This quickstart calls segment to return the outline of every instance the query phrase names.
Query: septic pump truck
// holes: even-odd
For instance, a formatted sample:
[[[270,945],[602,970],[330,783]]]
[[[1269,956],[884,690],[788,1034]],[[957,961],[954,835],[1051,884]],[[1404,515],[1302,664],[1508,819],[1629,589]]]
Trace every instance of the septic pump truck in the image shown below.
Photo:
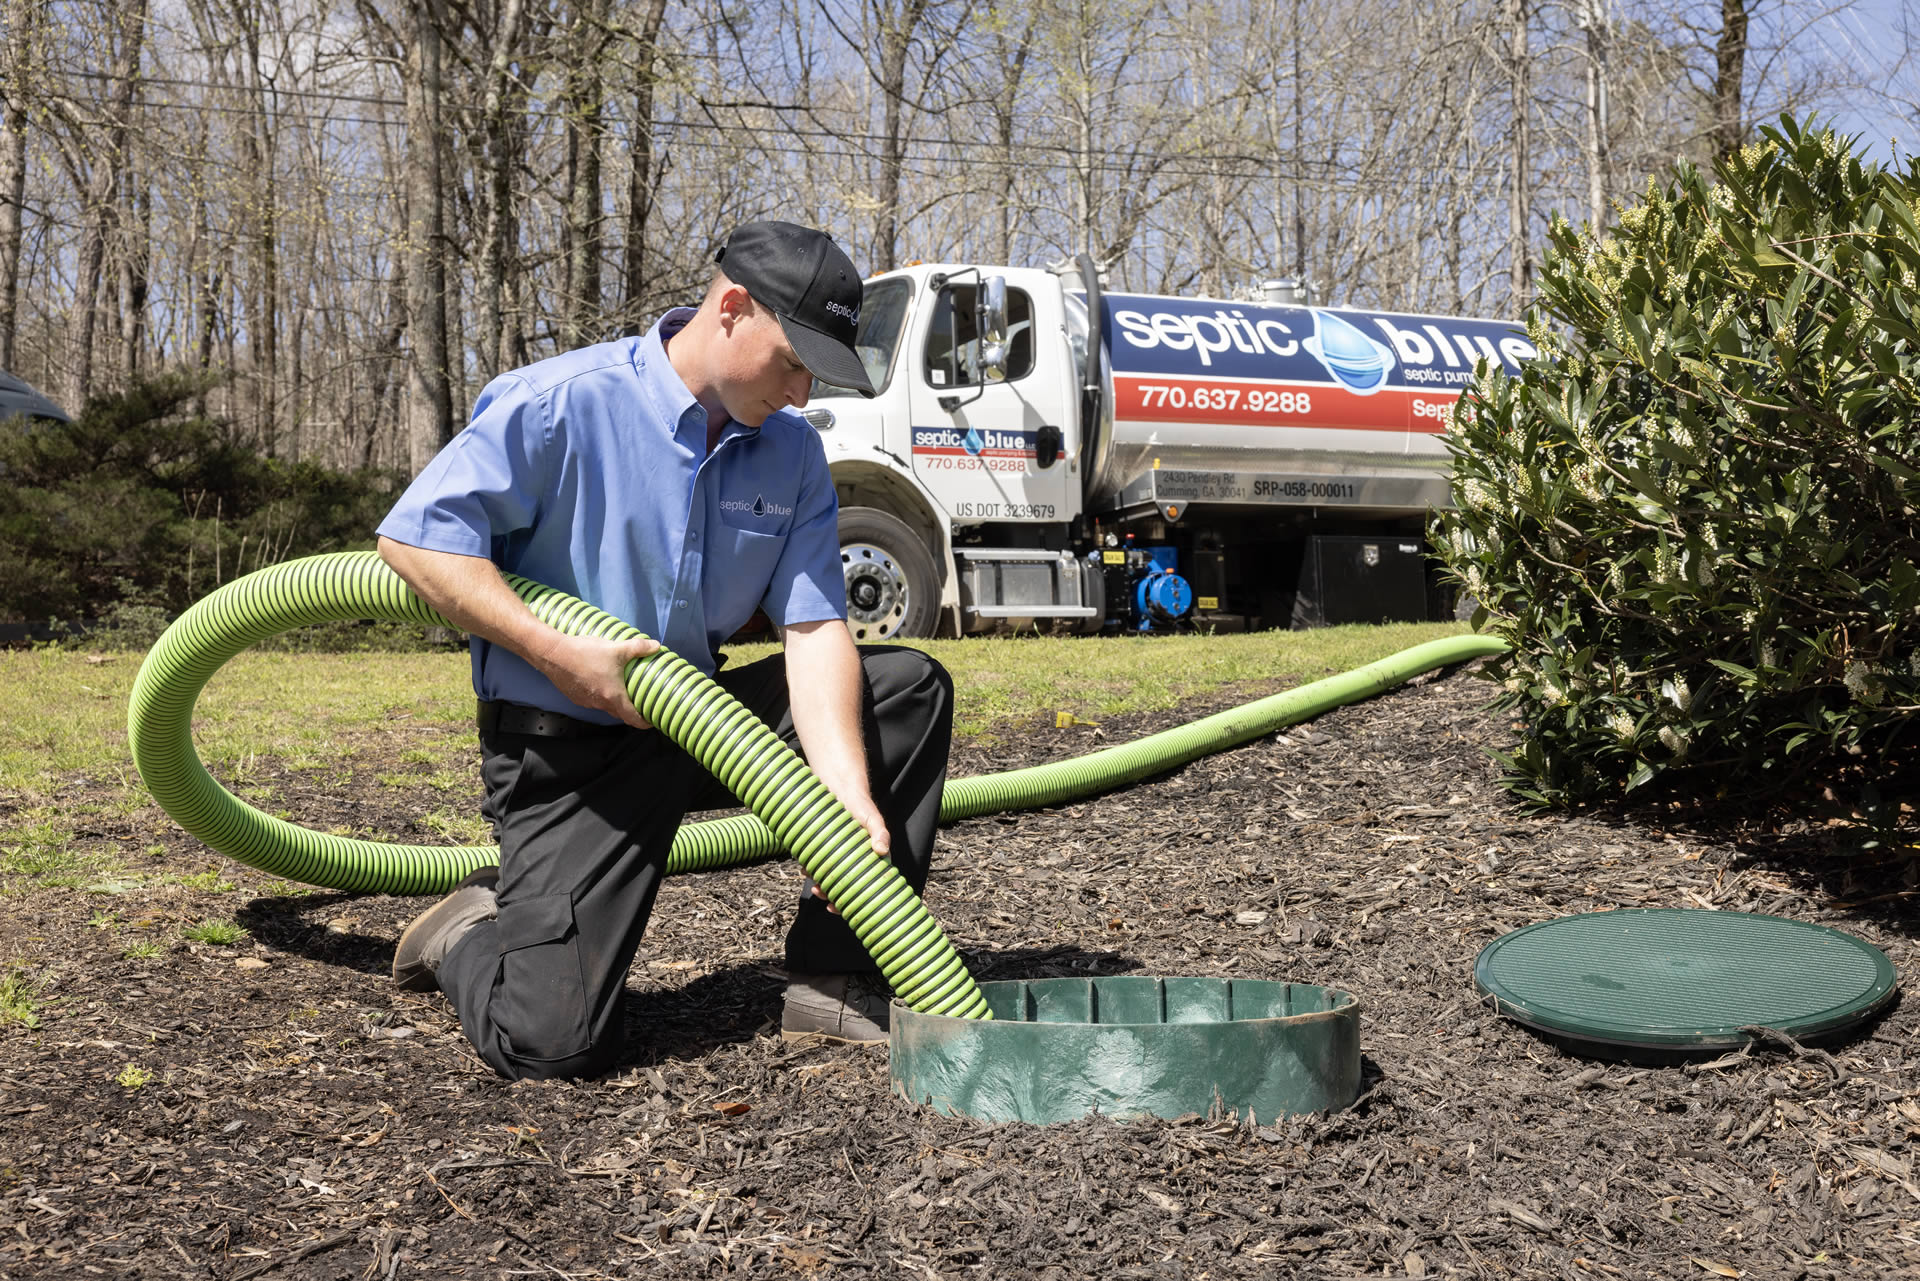
[[[1442,438],[1455,402],[1483,359],[1513,373],[1537,351],[1514,322],[1313,307],[1287,301],[1229,301],[1106,292],[1088,256],[1058,270],[921,263],[868,280],[855,342],[878,394],[871,400],[817,383],[804,415],[821,434],[837,491],[850,626],[861,641],[1038,627],[1088,633],[1206,627],[1222,630],[1440,618],[1450,609],[1423,552],[1428,511],[1449,504],[1448,459]]]

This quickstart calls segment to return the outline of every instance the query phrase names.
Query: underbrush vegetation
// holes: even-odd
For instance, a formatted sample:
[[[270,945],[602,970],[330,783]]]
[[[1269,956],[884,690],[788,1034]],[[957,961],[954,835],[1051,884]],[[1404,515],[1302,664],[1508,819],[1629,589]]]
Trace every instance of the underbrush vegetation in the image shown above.
[[[399,475],[369,468],[350,473],[264,456],[240,442],[229,425],[198,411],[210,383],[206,376],[176,372],[154,376],[126,392],[92,400],[71,424],[17,419],[0,424],[0,537],[10,552],[0,563],[0,621],[87,621],[96,638],[131,646],[150,644],[171,616],[225,581],[287,558],[372,544],[372,531],[402,485]],[[382,649],[394,643],[387,629],[343,626],[310,632],[306,643]],[[409,628],[406,639],[418,646],[422,629]]]
[[[1700,782],[1711,795],[1749,796],[1784,787],[1802,775],[1864,765],[1855,802],[1870,820],[1885,802],[1869,780],[1887,754],[1906,749],[1920,687],[1920,518],[1920,291],[1920,169],[1890,172],[1860,161],[1844,139],[1785,121],[1709,175],[1684,165],[1600,233],[1555,220],[1531,334],[1542,355],[1516,378],[1485,371],[1462,402],[1451,435],[1456,509],[1437,518],[1433,539],[1454,578],[1482,605],[1477,621],[1512,644],[1512,655],[1489,669],[1525,730],[1509,764],[1508,786],[1536,802],[1557,804],[1618,795],[1657,780]]]

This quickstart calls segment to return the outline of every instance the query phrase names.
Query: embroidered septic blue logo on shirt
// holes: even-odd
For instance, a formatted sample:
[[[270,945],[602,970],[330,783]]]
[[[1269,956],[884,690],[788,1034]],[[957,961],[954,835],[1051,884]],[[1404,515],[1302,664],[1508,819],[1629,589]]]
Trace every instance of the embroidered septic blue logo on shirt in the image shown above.
[[[756,518],[792,516],[793,507],[765,500],[763,495],[757,494],[751,503],[737,499],[724,499],[718,505],[723,511],[748,513]]]

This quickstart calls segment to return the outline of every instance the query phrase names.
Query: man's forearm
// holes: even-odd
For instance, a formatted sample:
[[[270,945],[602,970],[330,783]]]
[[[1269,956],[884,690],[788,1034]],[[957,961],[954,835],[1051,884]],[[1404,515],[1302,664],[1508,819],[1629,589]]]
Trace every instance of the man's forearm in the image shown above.
[[[377,547],[382,558],[427,604],[456,626],[535,662],[534,651],[557,632],[540,621],[506,583],[496,566],[489,559],[418,548],[381,536]]]
[[[869,794],[861,716],[863,681],[861,659],[843,622],[829,620],[823,623],[803,624],[787,628],[786,645],[790,703],[796,732],[812,769],[838,796]]]

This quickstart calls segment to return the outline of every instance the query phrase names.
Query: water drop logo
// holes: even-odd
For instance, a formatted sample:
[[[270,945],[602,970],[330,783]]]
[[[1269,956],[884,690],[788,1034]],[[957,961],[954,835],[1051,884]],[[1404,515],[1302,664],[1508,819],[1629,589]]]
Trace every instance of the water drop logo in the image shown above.
[[[1389,348],[1336,315],[1316,308],[1311,310],[1315,323],[1315,333],[1301,344],[1341,386],[1358,394],[1369,396],[1383,387],[1394,364],[1394,356]]]
[[[766,514],[766,508],[763,497],[757,494],[751,509],[751,513],[755,518],[762,517]]]
[[[969,428],[962,442],[964,450],[971,456],[979,457],[986,444],[978,428]]]

